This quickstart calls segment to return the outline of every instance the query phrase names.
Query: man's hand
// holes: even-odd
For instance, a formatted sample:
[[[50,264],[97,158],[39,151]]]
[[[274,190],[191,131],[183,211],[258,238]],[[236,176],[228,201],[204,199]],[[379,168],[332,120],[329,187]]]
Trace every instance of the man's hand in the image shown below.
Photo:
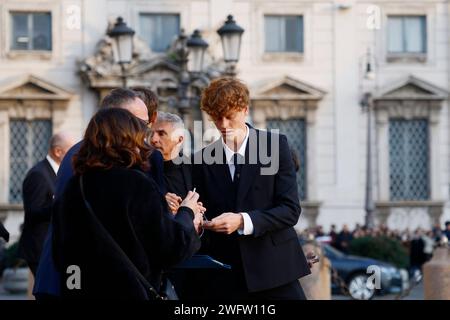
[[[194,227],[197,233],[197,234],[201,234],[203,230],[203,214],[201,213],[197,213],[199,214],[195,214],[193,221]]]
[[[209,230],[216,232],[230,234],[239,229],[242,229],[244,221],[242,215],[239,213],[227,212],[220,215],[209,221],[203,223],[203,228]]]
[[[182,203],[182,198],[173,193],[166,193],[165,197],[169,207],[170,211],[174,214],[176,214],[180,205],[181,201]]]
[[[201,236],[202,235],[204,230],[203,228],[204,216],[205,211],[206,213],[206,208],[204,207],[202,202],[197,202],[197,207],[199,211],[199,213],[196,213],[193,221],[196,232]]]

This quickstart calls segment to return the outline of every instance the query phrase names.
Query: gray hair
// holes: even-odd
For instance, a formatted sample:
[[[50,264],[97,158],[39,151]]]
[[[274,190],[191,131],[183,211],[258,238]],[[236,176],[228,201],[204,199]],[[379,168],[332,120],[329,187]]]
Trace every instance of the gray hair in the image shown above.
[[[161,111],[158,111],[157,115],[157,119],[156,122],[164,122],[169,123],[175,128],[184,130],[185,128],[184,124],[182,120],[178,115]]]

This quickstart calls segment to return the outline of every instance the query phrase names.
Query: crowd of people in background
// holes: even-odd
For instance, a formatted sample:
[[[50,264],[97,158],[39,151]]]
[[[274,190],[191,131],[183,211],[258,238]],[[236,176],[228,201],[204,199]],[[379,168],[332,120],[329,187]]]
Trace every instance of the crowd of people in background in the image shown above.
[[[324,242],[328,243],[335,248],[346,254],[351,254],[350,248],[352,240],[364,237],[386,237],[397,240],[408,250],[410,260],[409,263],[411,269],[420,269],[424,263],[431,259],[435,248],[440,245],[447,244],[450,237],[450,221],[446,221],[443,230],[440,225],[435,225],[430,229],[418,228],[411,230],[407,228],[403,230],[393,229],[388,228],[385,224],[372,228],[363,225],[357,224],[353,230],[350,230],[349,226],[344,224],[339,232],[335,224],[331,225],[329,231],[325,232],[323,226],[319,226],[305,229],[299,236],[306,240],[310,240],[314,239],[320,242]]]

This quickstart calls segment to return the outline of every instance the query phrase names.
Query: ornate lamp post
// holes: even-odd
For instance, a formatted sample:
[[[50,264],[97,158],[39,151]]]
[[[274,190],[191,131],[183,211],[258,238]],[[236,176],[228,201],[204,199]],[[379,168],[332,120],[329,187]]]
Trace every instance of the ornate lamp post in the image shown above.
[[[195,31],[188,39],[185,33],[184,29],[182,29],[180,34],[177,39],[174,46],[178,64],[180,65],[180,70],[178,90],[177,92],[178,100],[177,106],[185,121],[188,119],[184,119],[188,113],[191,104],[190,101],[189,88],[192,82],[200,76],[203,68],[204,55],[207,48],[209,46],[207,42],[202,39],[199,29]],[[191,64],[189,64],[189,56],[191,56]],[[192,68],[188,71],[188,66]]]
[[[237,24],[232,15],[228,15],[227,19],[222,27],[217,30],[217,32],[220,36],[222,41],[224,60],[227,64],[226,74],[233,77],[236,76],[236,65],[239,59],[240,54],[241,42],[242,34],[244,33],[244,29]]]
[[[374,216],[375,206],[373,198],[373,188],[372,165],[372,121],[373,101],[372,92],[364,91],[361,101],[361,106],[363,110],[367,112],[367,147],[366,170],[365,204],[365,225],[370,228],[374,228]],[[364,79],[373,81],[375,78],[375,74],[372,67],[370,56],[370,52],[368,51],[366,64],[364,74]]]
[[[186,119],[190,111],[192,96],[191,98],[190,90],[192,83],[200,79],[207,84],[209,78],[203,70],[204,59],[205,53],[209,45],[206,41],[202,39],[201,34],[199,30],[195,30],[192,35],[188,38],[183,28],[173,46],[177,63],[180,67],[179,81],[177,93],[177,100],[176,105],[185,123],[190,123],[189,119]],[[227,20],[221,28],[217,31],[221,38],[223,47],[224,59],[227,65],[225,74],[231,76],[236,76],[235,65],[239,61],[241,37],[245,30],[238,26],[230,14]]]
[[[203,71],[204,56],[207,48],[208,48],[209,44],[205,41],[202,38],[199,30],[195,30],[191,36],[187,41],[187,47],[190,53],[190,59],[191,63],[189,68],[191,72],[196,73]]]
[[[107,34],[113,39],[113,50],[115,63],[118,63],[121,67],[121,74],[123,85],[123,87],[127,87],[126,75],[125,70],[125,64],[130,63],[132,59],[133,47],[133,38],[135,31],[127,26],[122,17],[118,17],[114,26]]]

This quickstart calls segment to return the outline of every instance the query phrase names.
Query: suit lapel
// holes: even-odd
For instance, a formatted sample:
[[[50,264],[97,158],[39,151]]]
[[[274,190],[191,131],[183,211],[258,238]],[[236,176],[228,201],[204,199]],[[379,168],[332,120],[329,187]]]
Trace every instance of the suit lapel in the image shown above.
[[[52,180],[56,180],[56,174],[53,169],[50,163],[47,159],[47,158],[44,159],[45,167],[46,168],[49,178],[50,176]]]
[[[214,163],[208,166],[210,175],[211,175],[214,182],[218,188],[221,188],[221,194],[225,195],[226,193],[225,191],[230,184],[232,184],[232,180],[230,174],[228,165],[226,161],[225,153],[220,139],[214,143],[209,146],[215,149],[211,150],[211,154],[216,160],[215,156],[216,152],[220,152],[222,157],[221,162],[214,161]]]
[[[44,167],[46,171],[46,173],[45,175],[50,188],[53,194],[55,191],[55,187],[57,176],[54,171],[48,160],[46,158],[42,161],[44,161]]]
[[[236,207],[240,208],[254,180],[255,176],[259,174],[260,165],[259,163],[257,145],[258,147],[257,141],[258,143],[257,131],[252,127],[248,124],[250,130],[249,134],[249,138],[247,144],[245,152],[245,163],[242,167],[241,174],[241,178],[239,183],[236,201]]]

